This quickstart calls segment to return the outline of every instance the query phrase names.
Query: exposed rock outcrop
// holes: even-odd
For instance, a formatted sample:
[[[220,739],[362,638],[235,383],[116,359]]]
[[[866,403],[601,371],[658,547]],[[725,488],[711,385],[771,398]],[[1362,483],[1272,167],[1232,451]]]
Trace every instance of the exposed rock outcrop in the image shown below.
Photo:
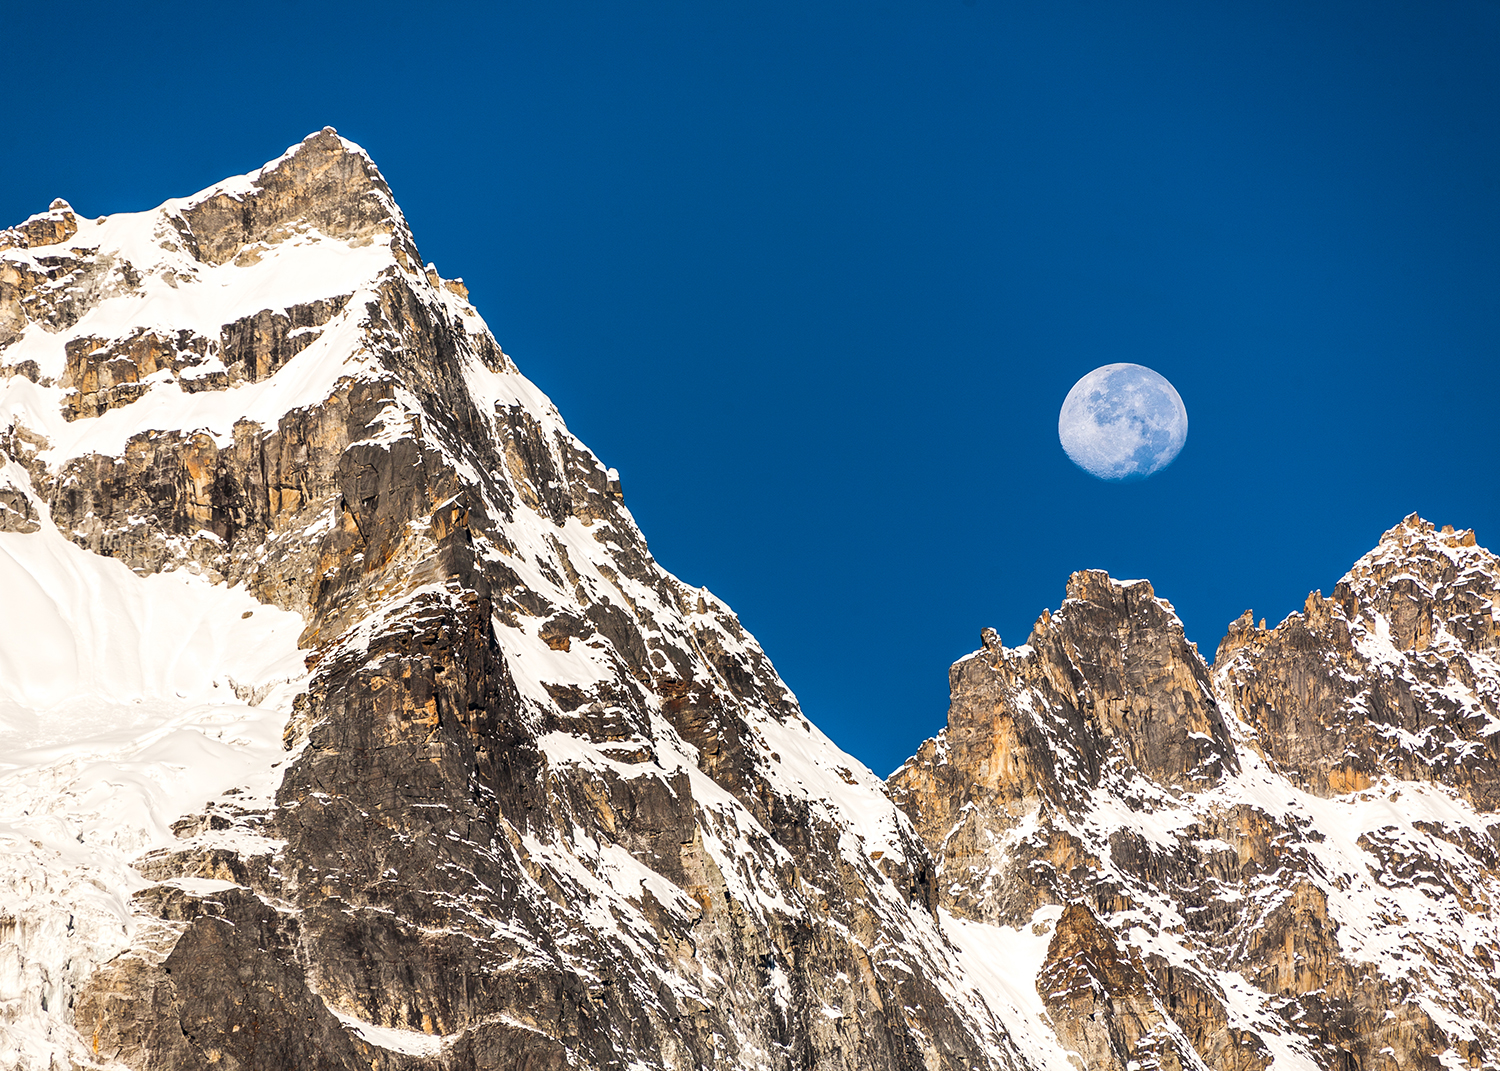
[[[1480,811],[1500,808],[1500,696],[1494,671],[1500,644],[1494,610],[1500,575],[1494,555],[1477,545],[1472,531],[1441,530],[1413,515],[1389,533],[1336,586],[1330,599],[1313,592],[1302,611],[1270,630],[1255,627],[1249,612],[1232,624],[1215,660],[1229,697],[1278,766],[1319,796],[1330,796],[1366,789],[1378,779],[1429,780],[1454,787]]]

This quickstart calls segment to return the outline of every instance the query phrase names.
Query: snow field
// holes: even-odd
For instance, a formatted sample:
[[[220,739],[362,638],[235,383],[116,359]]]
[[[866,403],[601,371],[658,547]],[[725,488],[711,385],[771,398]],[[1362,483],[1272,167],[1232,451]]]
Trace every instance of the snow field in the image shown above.
[[[35,534],[0,533],[0,948],[0,1067],[49,1068],[53,1057],[83,1044],[71,1028],[73,1001],[93,970],[123,950],[146,920],[130,904],[130,894],[149,884],[129,863],[144,851],[175,844],[171,823],[234,788],[234,802],[249,809],[269,802],[285,760],[280,733],[306,672],[296,644],[301,617],[263,605],[247,595],[180,571],[141,578],[119,563],[70,544],[48,523]],[[257,707],[237,699],[234,686],[271,689]]]

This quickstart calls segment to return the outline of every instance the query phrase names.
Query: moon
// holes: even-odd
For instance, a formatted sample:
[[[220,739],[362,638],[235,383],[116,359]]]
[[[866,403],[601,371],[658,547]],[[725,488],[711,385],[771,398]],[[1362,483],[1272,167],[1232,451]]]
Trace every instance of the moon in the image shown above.
[[[1162,470],[1176,458],[1185,443],[1188,429],[1187,411],[1179,394],[1168,380],[1145,365],[1117,363],[1098,367],[1078,380],[1063,401],[1058,423],[1060,443],[1071,460],[1093,476],[1110,481],[1142,479]]]

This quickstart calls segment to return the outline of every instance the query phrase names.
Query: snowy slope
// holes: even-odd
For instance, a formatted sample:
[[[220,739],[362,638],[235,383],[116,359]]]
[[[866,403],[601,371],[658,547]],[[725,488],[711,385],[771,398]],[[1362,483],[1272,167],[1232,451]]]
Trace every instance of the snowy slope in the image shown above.
[[[140,855],[175,843],[172,823],[230,792],[239,806],[266,805],[286,761],[280,734],[305,673],[296,644],[301,618],[184,572],[138,577],[121,564],[78,548],[48,525],[34,534],[0,533],[0,586],[6,606],[0,625],[0,1003],[0,1066],[47,1066],[51,1054],[77,1055],[67,1011],[92,970],[124,949],[150,920],[131,904],[129,895],[149,884],[129,863]]]

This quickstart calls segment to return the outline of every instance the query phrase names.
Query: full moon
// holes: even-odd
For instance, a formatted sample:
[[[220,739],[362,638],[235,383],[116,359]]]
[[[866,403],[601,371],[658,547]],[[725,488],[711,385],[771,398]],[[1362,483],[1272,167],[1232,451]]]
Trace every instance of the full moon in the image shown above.
[[[1152,369],[1129,362],[1100,366],[1080,379],[1066,395],[1059,417],[1059,437],[1064,450],[1072,461],[1097,478],[1113,481],[1146,478],[1172,463],[1184,445],[1188,428],[1187,412],[1181,397],[1169,381]]]

